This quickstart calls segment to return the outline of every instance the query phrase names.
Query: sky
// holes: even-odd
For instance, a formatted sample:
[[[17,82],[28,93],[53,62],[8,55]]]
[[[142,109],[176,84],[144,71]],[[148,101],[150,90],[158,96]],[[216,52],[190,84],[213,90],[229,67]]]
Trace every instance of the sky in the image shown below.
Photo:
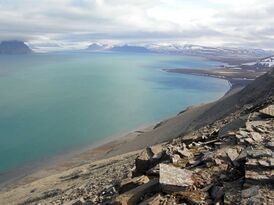
[[[73,49],[83,48],[93,42],[97,42],[111,44],[121,44],[125,43],[134,44],[144,44],[164,42],[173,43],[178,42],[188,44],[193,44],[213,46],[222,46],[245,47],[272,49],[274,46],[274,0],[0,0],[0,41],[7,40],[21,40],[25,41],[35,49],[45,49],[52,50],[60,48]]]

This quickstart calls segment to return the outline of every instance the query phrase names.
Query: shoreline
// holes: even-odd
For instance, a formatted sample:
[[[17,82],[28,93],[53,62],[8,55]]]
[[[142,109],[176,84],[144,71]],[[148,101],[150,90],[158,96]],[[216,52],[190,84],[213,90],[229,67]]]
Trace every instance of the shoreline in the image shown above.
[[[94,144],[84,147],[73,150],[67,150],[61,153],[44,160],[41,162],[36,164],[32,167],[26,166],[13,173],[9,179],[0,182],[0,190],[8,188],[8,189],[20,184],[24,184],[54,174],[64,171],[68,169],[99,160],[108,158],[116,156],[120,154],[124,154],[130,151],[136,151],[145,148],[143,144],[137,145],[139,144],[132,145],[132,142],[137,141],[138,143],[138,137],[141,135],[148,135],[163,124],[175,118],[176,116],[172,116],[168,118],[161,121],[144,125],[130,131],[108,137]],[[185,111],[178,112],[177,116],[184,112],[191,112],[196,109],[206,106],[209,104],[217,102],[219,99],[215,101],[210,103],[191,106],[183,110]],[[221,78],[228,81],[231,85],[228,91],[224,94],[222,98],[228,95],[232,91],[236,89],[235,84],[227,79]],[[162,142],[163,140],[159,139],[154,142],[147,144],[153,144]],[[208,76],[204,75],[204,77],[213,77],[218,78],[215,76]],[[22,172],[22,169],[24,173],[18,176],[17,174]],[[168,70],[162,69],[166,72],[171,72]]]
[[[266,72],[246,71],[241,69],[233,68],[225,68],[205,69],[201,69],[181,68],[175,68],[177,69],[169,68],[165,68],[167,69],[163,69],[163,71],[173,73],[184,74],[188,75],[201,76],[220,79],[226,80],[228,81],[231,88],[228,92],[232,89],[245,86],[255,79],[261,75],[262,75]]]
[[[61,152],[45,158],[38,160],[28,162],[21,166],[15,167],[9,170],[0,173],[0,190],[5,187],[10,185],[15,182],[15,183],[31,175],[44,169],[49,170],[54,172],[55,168],[59,172],[59,167],[74,166],[79,166],[84,163],[91,160],[95,161],[101,159],[103,159],[102,155],[104,150],[111,147],[115,146],[118,141],[131,138],[142,133],[152,130],[159,122],[154,122],[152,123],[148,123],[139,127],[134,129],[109,136],[92,144],[89,144],[85,146],[79,146],[75,148],[64,150]],[[83,155],[83,161],[79,162],[78,160],[80,155]],[[8,176],[8,179],[2,179],[3,176]],[[97,155],[99,151],[100,155]],[[93,157],[91,159],[87,157]]]

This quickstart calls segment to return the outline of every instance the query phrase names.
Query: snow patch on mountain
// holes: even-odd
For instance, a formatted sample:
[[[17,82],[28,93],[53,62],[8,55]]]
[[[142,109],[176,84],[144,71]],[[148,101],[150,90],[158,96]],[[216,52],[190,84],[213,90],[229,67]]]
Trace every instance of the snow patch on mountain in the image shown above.
[[[241,56],[246,57],[252,57],[261,58],[266,57],[273,54],[273,52],[260,49],[241,48],[225,47],[215,47],[203,46],[188,44],[182,44],[178,43],[174,44],[170,44],[166,43],[167,44],[156,44],[148,45],[148,48],[156,52],[176,53],[181,54],[189,55],[206,56],[224,56],[237,57]]]

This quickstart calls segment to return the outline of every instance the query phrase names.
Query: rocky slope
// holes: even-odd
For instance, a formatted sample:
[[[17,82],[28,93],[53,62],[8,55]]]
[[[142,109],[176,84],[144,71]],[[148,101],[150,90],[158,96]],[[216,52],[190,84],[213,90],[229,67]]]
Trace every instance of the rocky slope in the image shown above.
[[[27,54],[32,53],[32,51],[24,42],[18,41],[2,41],[0,45],[0,54]]]
[[[273,180],[274,172],[273,168],[274,146],[274,120],[270,105],[274,104],[274,68],[270,72],[260,77],[239,92],[230,94],[220,101],[207,106],[202,114],[197,116],[186,128],[179,130],[179,127],[186,123],[174,125],[174,121],[164,122],[158,125],[156,134],[173,135],[172,141],[169,135],[163,143],[147,147],[146,149],[95,162],[91,162],[48,177],[20,184],[16,187],[2,189],[0,193],[0,201],[4,204],[118,204],[233,204],[274,204]],[[166,127],[174,126],[175,132],[165,132]],[[154,135],[145,134],[146,139]]]

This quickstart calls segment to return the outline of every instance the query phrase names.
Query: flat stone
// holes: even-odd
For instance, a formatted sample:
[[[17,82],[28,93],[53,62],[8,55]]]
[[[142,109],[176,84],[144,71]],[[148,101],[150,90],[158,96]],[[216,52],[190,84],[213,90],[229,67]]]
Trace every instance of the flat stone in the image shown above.
[[[248,137],[248,132],[241,130],[237,133],[240,135],[245,138]]]
[[[235,131],[244,126],[246,121],[246,119],[239,118],[232,121],[233,122],[228,123],[221,128],[220,129],[218,133],[218,137],[221,137],[226,135],[230,132]]]
[[[267,143],[266,142],[266,147],[267,147],[273,150],[274,148],[274,140],[272,138],[272,140]]]
[[[244,198],[248,198],[252,196],[257,195],[259,190],[259,186],[253,186],[249,188],[244,190],[241,192],[241,196]]]
[[[130,191],[124,193],[118,196],[117,195],[116,202],[117,203],[121,205],[133,205],[137,204],[137,203],[143,195],[150,193],[154,193],[159,191],[159,183],[158,179],[152,179],[147,183],[130,190]]]
[[[246,122],[245,126],[246,124],[246,129],[251,132],[252,131],[254,131],[252,127],[252,123],[250,122]]]
[[[192,171],[191,171],[184,169],[177,168],[171,165],[161,164],[160,165],[160,183],[161,187],[164,192],[177,192],[185,190],[185,188],[186,188],[193,185],[192,175]]]
[[[266,203],[264,197],[260,196],[256,196],[249,198],[245,204],[248,205],[266,205]]]
[[[253,140],[257,142],[262,142],[263,140],[262,136],[257,132],[250,132],[250,134]]]
[[[238,164],[236,160],[238,158],[239,154],[237,150],[232,148],[229,148],[225,150],[225,152],[231,163],[235,166],[239,165]]]
[[[250,144],[254,144],[255,141],[251,138],[244,138],[243,142]]]
[[[266,148],[262,149],[248,149],[247,152],[248,157],[256,158],[267,157],[272,157],[273,153],[272,151]]]
[[[259,111],[261,113],[274,117],[274,103],[273,105],[269,105],[269,106]]]
[[[258,171],[254,170],[246,170],[245,175],[245,177],[246,183],[258,185],[256,184],[273,184],[274,182],[274,170],[262,170]]]
[[[258,164],[265,167],[269,167],[270,165],[271,164],[267,161],[269,160],[258,160]]]
[[[149,182],[149,178],[146,176],[142,175],[142,176],[132,178],[128,178],[121,181],[119,191],[119,193],[123,193],[127,191],[129,191],[129,190],[141,185]]]

